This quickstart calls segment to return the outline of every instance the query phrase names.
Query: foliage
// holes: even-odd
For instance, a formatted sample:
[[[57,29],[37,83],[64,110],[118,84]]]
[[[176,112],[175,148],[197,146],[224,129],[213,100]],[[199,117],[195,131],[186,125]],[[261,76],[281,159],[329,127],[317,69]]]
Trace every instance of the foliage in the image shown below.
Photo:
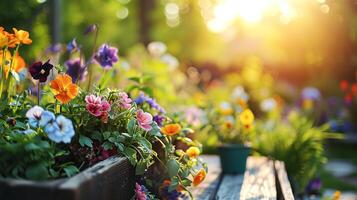
[[[324,147],[323,145],[325,140],[331,138],[340,138],[340,135],[326,132],[329,128],[327,124],[320,127],[314,127],[312,122],[306,118],[297,114],[295,111],[290,114],[287,122],[276,120],[260,121],[257,126],[257,136],[255,140],[253,140],[253,145],[256,151],[261,155],[267,156],[277,160],[284,161],[288,174],[298,185],[297,192],[302,194],[308,182],[316,173],[327,160],[324,151]]]
[[[18,47],[22,44],[30,43],[29,34],[23,30],[18,36],[16,29],[14,35],[8,33],[1,29],[5,39],[1,41],[4,54],[1,64],[1,102],[0,111],[1,115],[0,126],[0,176],[38,180],[73,176],[80,171],[112,156],[119,155],[126,156],[134,167],[139,182],[146,185],[154,194],[165,199],[164,195],[185,195],[189,192],[187,187],[192,185],[197,186],[205,177],[207,167],[201,159],[197,157],[201,151],[201,147],[199,143],[190,139],[188,135],[193,133],[192,129],[181,128],[181,122],[174,117],[170,118],[164,109],[152,97],[144,92],[152,94],[154,89],[143,85],[141,80],[147,77],[135,77],[129,78],[135,82],[127,93],[118,89],[111,89],[107,87],[108,79],[118,60],[117,48],[103,45],[86,61],[81,52],[81,46],[74,40],[67,45],[67,52],[72,59],[78,59],[80,62],[66,62],[66,67],[59,65],[53,66],[50,61],[44,62],[36,62],[28,68],[29,72],[20,70],[16,71],[12,65],[17,57],[5,57],[7,49],[12,46],[11,39],[16,39],[14,55],[17,55]],[[98,85],[94,86],[93,68],[98,64],[104,72],[98,81]],[[95,42],[98,30],[96,25],[89,27],[87,34],[95,32]],[[29,79],[18,79],[19,72],[27,74]],[[60,55],[61,51],[54,48],[47,53]],[[27,86],[37,86],[26,90]],[[165,183],[165,187],[160,186]],[[166,192],[162,192],[163,187]]]

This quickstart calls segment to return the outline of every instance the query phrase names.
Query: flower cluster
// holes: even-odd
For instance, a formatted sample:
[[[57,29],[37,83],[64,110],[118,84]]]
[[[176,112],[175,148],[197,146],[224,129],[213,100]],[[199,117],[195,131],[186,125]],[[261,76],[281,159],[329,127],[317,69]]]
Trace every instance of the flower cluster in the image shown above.
[[[101,97],[99,96],[91,95],[89,95],[85,97],[86,107],[87,111],[92,115],[98,117],[105,123],[107,123],[108,119],[108,115],[110,110],[111,110],[111,106],[109,102]]]
[[[45,110],[41,107],[37,106],[33,107],[27,111],[26,116],[28,118],[30,126],[34,128],[38,128],[40,127],[44,129],[45,133],[47,133],[48,138],[57,143],[63,142],[64,143],[69,143],[71,142],[71,138],[73,137],[75,133],[72,121],[61,115],[56,118],[54,114],[52,112]]]
[[[160,113],[164,114],[165,112],[165,111],[156,101],[156,100],[146,95],[146,94],[142,92],[141,91],[139,95],[135,100],[134,98],[134,102],[138,105],[140,105],[146,103],[153,109],[157,110]]]

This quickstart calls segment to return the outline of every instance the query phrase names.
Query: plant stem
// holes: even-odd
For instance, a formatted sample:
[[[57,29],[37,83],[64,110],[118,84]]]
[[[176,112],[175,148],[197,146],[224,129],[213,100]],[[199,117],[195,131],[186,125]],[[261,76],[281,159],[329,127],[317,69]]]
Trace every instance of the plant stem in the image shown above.
[[[95,54],[96,46],[98,35],[98,26],[96,25],[95,33],[94,42],[92,50],[92,54],[91,59],[93,59],[93,57]],[[88,64],[87,68],[88,66],[88,80],[87,91],[89,91],[92,83],[92,70],[90,66]]]
[[[40,91],[41,93],[40,86],[40,80],[38,83],[38,89],[37,87],[38,91],[37,98],[37,103],[39,107],[40,105]]]

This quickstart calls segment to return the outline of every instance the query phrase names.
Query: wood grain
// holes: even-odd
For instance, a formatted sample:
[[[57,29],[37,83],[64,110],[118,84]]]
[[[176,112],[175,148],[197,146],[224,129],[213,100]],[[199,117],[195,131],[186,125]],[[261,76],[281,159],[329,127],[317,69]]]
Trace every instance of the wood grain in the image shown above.
[[[275,164],[276,176],[277,176],[276,178],[278,181],[278,187],[281,193],[281,199],[286,200],[294,200],[294,197],[289,180],[286,172],[284,163],[280,161],[275,161],[274,164]]]

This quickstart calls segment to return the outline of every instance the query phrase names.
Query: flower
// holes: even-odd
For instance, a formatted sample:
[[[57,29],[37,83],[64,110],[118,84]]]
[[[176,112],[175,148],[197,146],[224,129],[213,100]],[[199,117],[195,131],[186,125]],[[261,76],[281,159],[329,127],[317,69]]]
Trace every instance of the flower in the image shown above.
[[[198,147],[189,147],[186,151],[186,153],[189,157],[194,158],[200,155],[200,151]]]
[[[277,107],[277,103],[275,99],[273,98],[268,98],[264,100],[260,103],[260,107],[262,111],[267,112],[271,111]]]
[[[13,28],[14,33],[17,40],[18,40],[17,43],[27,44],[31,44],[32,42],[32,41],[29,37],[29,32],[22,30],[18,30],[15,28]]]
[[[131,107],[132,99],[128,97],[127,93],[123,92],[120,92],[119,95],[119,99],[120,97],[119,103],[120,107],[124,108],[125,109],[129,109]]]
[[[310,180],[305,190],[307,194],[318,194],[321,188],[322,184],[320,179],[317,178],[315,179]]]
[[[339,86],[342,91],[347,91],[349,87],[349,82],[346,80],[341,80]]]
[[[335,191],[334,195],[333,193],[333,198],[331,199],[336,200],[340,200],[341,194],[341,192],[337,190],[338,191]]]
[[[155,57],[159,57],[165,53],[167,48],[165,44],[163,43],[158,41],[154,41],[154,42],[149,43],[147,48],[150,54]]]
[[[304,99],[302,103],[302,107],[306,110],[311,110],[313,108],[314,102],[312,99]]]
[[[50,60],[47,61],[47,62],[43,64],[42,62],[37,62],[33,63],[31,67],[29,68],[29,72],[34,80],[39,80],[39,82],[46,82],[51,70],[53,67],[53,65],[49,63]]]
[[[94,115],[92,116],[100,117],[101,120],[105,123],[107,123],[108,119],[108,114],[111,109],[111,105],[109,104],[107,100],[102,100],[102,97],[97,96],[93,95],[87,95],[85,98],[86,104],[87,102],[86,108],[90,114]]]
[[[3,71],[5,75],[5,78],[7,78],[11,69],[12,72],[20,73],[26,66],[26,64],[23,58],[17,53],[16,56],[11,56],[11,53],[8,51],[7,50],[4,56],[3,53],[4,55],[4,51],[0,51],[0,66],[3,62],[3,56],[5,59],[5,61],[3,67]],[[11,59],[12,61],[12,65],[10,68]]]
[[[68,75],[64,74],[60,74],[50,83],[52,93],[54,94],[57,100],[64,104],[67,103],[78,95],[78,93],[79,87],[76,85],[72,83],[72,78]]]
[[[252,123],[254,120],[254,116],[251,110],[249,109],[245,109],[239,116],[239,118],[242,124],[244,125],[248,125],[252,124]]]
[[[151,98],[144,93],[142,92],[140,92],[138,97],[133,101],[138,105],[145,103],[149,104],[150,107],[164,114],[165,112],[165,110],[157,103],[155,99]]]
[[[59,43],[55,43],[57,44],[53,44],[48,47],[45,51],[47,54],[55,54],[60,53],[62,49],[62,45]]]
[[[247,102],[249,99],[249,95],[247,94],[242,86],[239,86],[235,87],[235,88],[232,93],[232,98],[238,102],[239,103],[241,101]]]
[[[39,126],[39,121],[40,123],[42,112],[45,110],[41,107],[39,106],[35,106],[33,107],[27,111],[25,116],[29,119],[29,122],[28,122],[30,126],[35,128]]]
[[[139,183],[135,183],[135,194],[136,200],[147,200],[146,194],[144,193],[148,190],[142,185],[137,184]]]
[[[65,143],[70,143],[71,139],[74,135],[75,134],[73,126],[72,121],[68,119],[61,115],[57,117],[56,120],[51,122],[46,125],[45,130],[45,131],[50,139],[55,142],[58,143],[62,142]]]
[[[314,87],[307,87],[303,89],[302,94],[302,98],[305,99],[315,100],[319,100],[321,95],[318,89]]]
[[[65,64],[67,67],[66,75],[67,73],[71,77],[74,84],[77,80],[78,79],[82,81],[84,78],[86,74],[85,65],[81,64],[81,62],[80,58],[76,58],[78,59],[68,60],[65,63]]]
[[[67,48],[66,46],[68,52],[72,53],[73,52],[78,51],[80,50],[80,46],[77,44],[76,39],[77,38],[73,38],[72,41],[71,41],[67,44]]]
[[[204,169],[200,169],[198,173],[194,176],[193,181],[193,185],[196,186],[197,186],[205,179],[206,175],[206,171]]]
[[[219,110],[221,114],[226,115],[231,115],[233,113],[233,109],[230,103],[226,102],[222,102],[219,107]]]
[[[97,25],[95,24],[91,24],[93,25],[89,25],[84,32],[83,35],[86,35],[97,30]]]
[[[162,133],[169,136],[172,136],[179,133],[181,131],[181,127],[180,125],[176,123],[177,124],[168,124],[162,127],[161,130]]]
[[[39,126],[43,127],[45,126],[49,123],[55,120],[55,116],[54,113],[53,113],[49,111],[43,111],[41,115],[41,118],[39,122]]]
[[[147,131],[150,131],[152,128],[151,123],[152,125],[153,119],[153,118],[151,114],[147,112],[142,111],[144,110],[139,109],[136,113],[136,117],[138,121],[138,125],[143,129]]]
[[[103,44],[99,49],[97,53],[95,54],[94,58],[97,63],[101,65],[104,69],[108,69],[112,67],[114,63],[115,63],[119,60],[118,53],[118,49],[114,47],[111,47],[106,44]]]
[[[162,126],[165,119],[165,117],[161,115],[155,115],[153,118],[153,119],[157,124],[158,126]]]
[[[206,118],[205,112],[201,109],[195,106],[191,106],[185,110],[185,119],[187,122],[195,127],[200,126],[201,124],[206,122],[205,116]]]
[[[5,32],[3,27],[0,27],[0,48],[2,48],[8,45],[8,37],[6,33],[7,32]]]

